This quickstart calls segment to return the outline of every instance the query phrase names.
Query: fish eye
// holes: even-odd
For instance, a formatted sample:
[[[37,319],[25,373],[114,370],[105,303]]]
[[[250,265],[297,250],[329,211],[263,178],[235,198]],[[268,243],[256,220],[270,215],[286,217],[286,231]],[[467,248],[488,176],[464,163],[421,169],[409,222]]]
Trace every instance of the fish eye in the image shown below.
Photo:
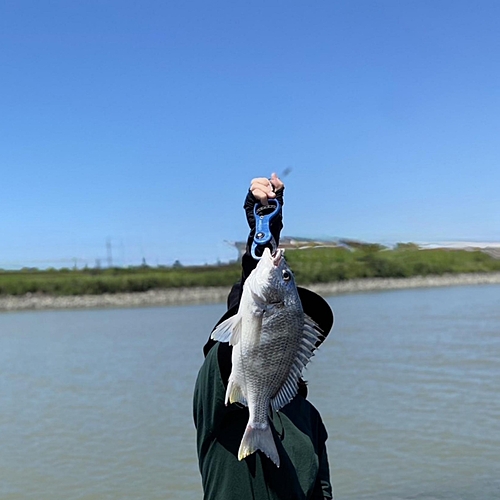
[[[282,273],[283,280],[287,282],[290,281],[291,277],[291,275],[287,270],[283,270]]]

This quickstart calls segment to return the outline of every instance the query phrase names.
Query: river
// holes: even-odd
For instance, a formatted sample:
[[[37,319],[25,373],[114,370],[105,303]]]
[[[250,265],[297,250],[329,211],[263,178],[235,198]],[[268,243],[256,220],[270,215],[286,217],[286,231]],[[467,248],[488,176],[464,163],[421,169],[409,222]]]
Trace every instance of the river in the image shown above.
[[[2,313],[0,317],[0,499],[4,500],[200,499],[202,494],[197,462],[191,404],[193,386],[202,358],[201,349],[213,324],[224,311],[223,305]],[[337,318],[334,329],[306,371],[311,402],[320,410],[329,433],[328,448],[336,500],[445,499],[481,500],[500,499],[500,285],[482,285],[361,293],[328,298]]]

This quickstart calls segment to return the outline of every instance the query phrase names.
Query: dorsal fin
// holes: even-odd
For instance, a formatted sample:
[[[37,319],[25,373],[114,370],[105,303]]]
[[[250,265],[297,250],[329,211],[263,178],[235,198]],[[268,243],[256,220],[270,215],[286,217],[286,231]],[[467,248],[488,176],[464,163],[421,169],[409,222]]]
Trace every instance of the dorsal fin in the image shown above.
[[[281,388],[271,400],[271,405],[274,410],[278,410],[290,402],[294,398],[298,391],[298,382],[304,368],[310,360],[323,337],[323,333],[319,326],[307,315],[304,315],[304,322],[303,335],[299,347],[295,361],[291,368],[289,375],[287,379]]]

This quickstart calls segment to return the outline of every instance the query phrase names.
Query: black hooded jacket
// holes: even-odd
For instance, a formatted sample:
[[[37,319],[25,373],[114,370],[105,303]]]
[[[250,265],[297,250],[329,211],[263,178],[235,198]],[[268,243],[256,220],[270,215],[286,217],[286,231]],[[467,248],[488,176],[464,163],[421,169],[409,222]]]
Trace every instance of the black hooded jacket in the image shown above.
[[[278,412],[272,410],[270,417],[272,431],[280,454],[281,465],[278,469],[270,460],[259,452],[253,454],[242,461],[237,460],[238,449],[249,417],[247,408],[237,404],[225,405],[225,394],[230,373],[232,346],[209,339],[203,348],[205,360],[199,372],[195,387],[193,404],[194,420],[197,432],[197,448],[205,500],[278,500],[329,499],[333,498],[326,447],[327,432],[318,412],[306,398],[307,390],[305,383],[300,384],[298,395]],[[240,281],[232,287],[227,300],[228,310],[217,324],[237,313],[244,282],[258,262],[251,256],[250,249],[255,231],[253,208],[257,201],[249,191],[244,206],[250,228],[246,252],[242,258],[242,276]],[[318,323],[326,335],[332,326],[333,316],[330,307],[322,298],[312,292],[298,287],[304,311]],[[281,213],[272,222],[270,228],[277,245],[283,224]],[[283,201],[283,190],[276,192],[281,205]]]

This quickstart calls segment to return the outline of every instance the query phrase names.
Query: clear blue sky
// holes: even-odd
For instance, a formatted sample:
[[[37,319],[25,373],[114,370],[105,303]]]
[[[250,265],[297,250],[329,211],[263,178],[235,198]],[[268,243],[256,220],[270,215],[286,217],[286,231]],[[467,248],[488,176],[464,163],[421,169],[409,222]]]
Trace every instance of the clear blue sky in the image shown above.
[[[0,2],[0,267],[59,265],[75,257],[93,267],[96,258],[106,259],[106,241],[110,240],[115,264],[140,264],[143,255],[148,263],[207,263],[235,258],[236,252],[223,240],[241,240],[247,236],[242,204],[250,179],[293,168],[286,180],[285,235],[312,237],[345,237],[378,242],[469,240],[500,241],[500,2],[496,0],[386,0],[250,1],[6,0]]]

